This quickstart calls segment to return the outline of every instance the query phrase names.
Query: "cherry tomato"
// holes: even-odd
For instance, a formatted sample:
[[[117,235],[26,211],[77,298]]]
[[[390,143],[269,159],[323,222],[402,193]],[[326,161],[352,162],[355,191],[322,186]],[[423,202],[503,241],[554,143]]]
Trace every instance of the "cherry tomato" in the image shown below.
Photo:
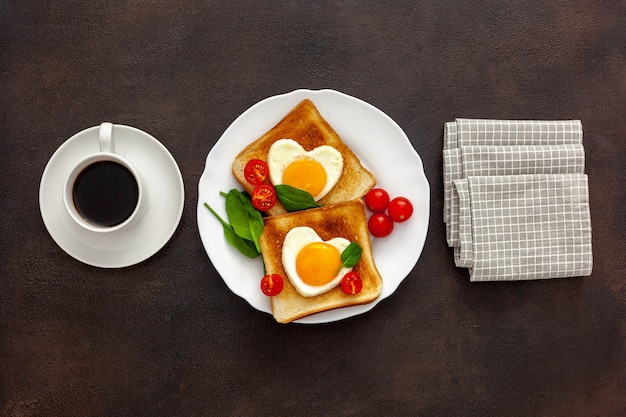
[[[403,197],[396,197],[389,203],[388,210],[389,217],[395,222],[403,222],[407,220],[412,216],[413,212],[413,207],[411,202],[407,198]]]
[[[277,295],[282,291],[283,287],[283,280],[281,276],[277,274],[268,274],[263,277],[260,284],[261,289],[264,294],[268,296],[273,296]]]
[[[371,234],[376,237],[385,237],[389,235],[393,230],[394,226],[393,222],[389,216],[383,213],[374,213],[370,218],[368,222],[368,228]]]
[[[270,185],[262,184],[255,187],[251,195],[251,200],[253,205],[257,210],[262,211],[266,211],[270,209],[275,205],[277,200],[277,196],[274,188]]]
[[[344,292],[351,295],[360,293],[362,289],[362,280],[358,273],[351,271],[346,274],[342,279],[341,283],[341,287]]]
[[[267,164],[263,161],[259,159],[251,159],[246,165],[244,169],[244,175],[246,179],[250,184],[254,185],[258,185],[263,183],[268,176],[269,170]]]
[[[390,200],[389,194],[384,189],[378,188],[374,188],[368,192],[365,197],[365,203],[367,207],[371,210],[375,212],[383,212],[386,210]]]

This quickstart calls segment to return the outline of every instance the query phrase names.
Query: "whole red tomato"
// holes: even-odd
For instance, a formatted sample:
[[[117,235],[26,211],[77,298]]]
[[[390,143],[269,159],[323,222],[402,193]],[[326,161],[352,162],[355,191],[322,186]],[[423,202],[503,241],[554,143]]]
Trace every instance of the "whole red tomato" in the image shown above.
[[[384,212],[387,208],[390,201],[390,197],[388,193],[384,189],[380,188],[374,188],[368,192],[365,197],[365,203],[367,207],[371,210],[375,212]]]
[[[389,203],[388,210],[389,217],[395,222],[399,223],[408,220],[412,216],[413,212],[413,207],[411,202],[407,198],[403,197],[396,197]]]
[[[371,234],[375,237],[385,237],[391,234],[395,225],[389,216],[383,213],[374,213],[370,218],[368,222],[368,228]]]

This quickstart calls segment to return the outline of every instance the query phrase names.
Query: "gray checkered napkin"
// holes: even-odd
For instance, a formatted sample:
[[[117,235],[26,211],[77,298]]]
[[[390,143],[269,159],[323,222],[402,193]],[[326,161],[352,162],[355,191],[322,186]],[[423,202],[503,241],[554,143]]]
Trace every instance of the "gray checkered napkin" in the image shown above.
[[[454,248],[456,266],[469,268],[471,281],[538,279],[590,275],[592,266],[591,231],[588,201],[587,178],[584,174],[584,150],[582,146],[582,125],[578,120],[556,121],[508,121],[473,119],[458,119],[444,124],[444,216],[448,244]]]
[[[448,203],[449,215],[446,228],[447,232],[447,241],[450,246],[458,246],[459,220],[459,203],[458,190],[454,185],[456,180],[473,176],[521,175],[526,174],[543,174],[584,173],[585,163],[583,144],[569,144],[567,145],[532,145],[510,146],[465,146],[461,148],[448,150],[447,172],[453,184],[449,188]]]
[[[461,160],[460,147],[481,145],[488,146],[553,145],[582,144],[583,135],[581,122],[577,120],[544,121],[538,120],[498,120],[458,118],[454,121],[444,123],[444,164],[443,168],[444,184],[444,221],[448,224],[450,216],[450,203],[453,179],[457,178],[461,169]]]
[[[591,275],[592,266],[591,227],[589,208],[587,176],[583,174],[532,174],[522,175],[471,177],[460,181],[461,185],[460,202],[462,215],[459,252],[464,256],[463,260],[469,269],[471,281],[520,280],[570,277]]]

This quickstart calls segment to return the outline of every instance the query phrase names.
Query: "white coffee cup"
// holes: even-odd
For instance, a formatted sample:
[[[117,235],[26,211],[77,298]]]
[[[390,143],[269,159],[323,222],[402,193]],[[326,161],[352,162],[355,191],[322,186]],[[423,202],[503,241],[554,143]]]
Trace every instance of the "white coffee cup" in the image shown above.
[[[124,158],[115,152],[114,125],[108,122],[100,124],[98,133],[100,151],[86,156],[76,163],[69,171],[64,182],[63,193],[63,199],[66,211],[70,217],[78,226],[89,231],[99,233],[109,233],[130,227],[138,220],[141,214],[143,203],[143,188],[141,178],[135,168]]]

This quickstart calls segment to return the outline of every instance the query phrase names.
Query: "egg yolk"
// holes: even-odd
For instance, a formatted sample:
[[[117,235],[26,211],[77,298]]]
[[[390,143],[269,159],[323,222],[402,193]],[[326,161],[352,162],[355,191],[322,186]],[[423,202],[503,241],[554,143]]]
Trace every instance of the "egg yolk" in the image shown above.
[[[301,249],[296,258],[296,270],[302,281],[309,285],[316,286],[322,285],[330,281],[335,278],[342,264],[339,250],[333,246],[323,242],[314,242],[307,245]]]
[[[326,184],[327,178],[326,172],[323,166],[317,160],[306,157],[295,160],[285,168],[282,179],[283,183],[308,192],[314,197],[321,193]]]

